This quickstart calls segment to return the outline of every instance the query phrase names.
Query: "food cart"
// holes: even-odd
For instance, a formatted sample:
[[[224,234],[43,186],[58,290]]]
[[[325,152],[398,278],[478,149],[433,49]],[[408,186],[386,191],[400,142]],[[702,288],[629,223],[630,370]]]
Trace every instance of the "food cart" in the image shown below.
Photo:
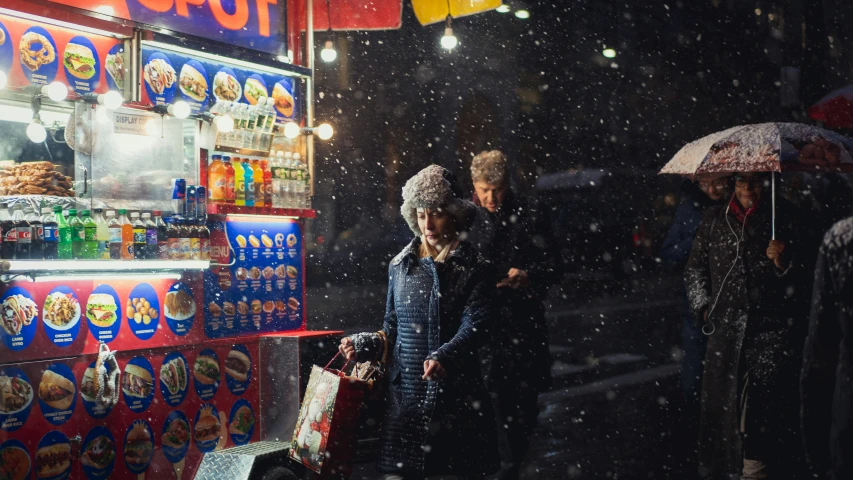
[[[304,221],[316,215],[305,200],[313,172],[312,47],[303,66],[302,44],[313,45],[310,29],[304,40],[287,10],[312,12],[298,1],[82,0],[6,0],[0,6],[0,197],[10,211],[56,207],[76,223],[73,210],[146,212],[181,219],[161,228],[143,230],[141,244],[134,224],[130,225],[136,259],[111,258],[97,242],[90,253],[88,226],[80,231],[84,242],[70,260],[54,254],[41,253],[57,231],[40,220],[3,224],[3,245],[12,231],[14,243],[0,262],[0,478],[193,478],[205,453],[266,440],[288,441],[296,418],[309,342],[335,348],[327,336],[339,333],[306,331]],[[258,206],[212,196],[209,165],[228,156],[236,167],[262,172]],[[291,189],[282,204],[278,184],[269,179],[297,170],[303,190]],[[123,227],[115,244],[123,256],[127,251]],[[297,124],[296,135],[283,135],[286,123]],[[307,160],[282,166],[282,156]]]

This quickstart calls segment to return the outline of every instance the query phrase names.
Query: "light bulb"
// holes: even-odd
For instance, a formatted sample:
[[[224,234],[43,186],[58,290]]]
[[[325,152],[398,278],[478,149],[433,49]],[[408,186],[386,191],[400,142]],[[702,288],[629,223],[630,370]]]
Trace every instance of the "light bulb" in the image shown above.
[[[52,101],[59,102],[65,100],[68,94],[68,88],[63,84],[59,82],[52,82],[51,84],[43,86],[41,90],[41,94],[48,96]]]
[[[317,127],[317,134],[320,139],[324,140],[328,140],[332,137],[334,133],[334,129],[331,125],[327,123],[323,123]]]
[[[607,48],[602,51],[602,55],[607,58],[615,58],[617,54],[615,50],[611,48]]]
[[[507,13],[511,11],[511,7],[509,5],[503,4],[496,8],[496,11],[499,13]]]
[[[322,60],[328,63],[334,62],[337,57],[337,53],[334,47],[334,43],[330,40],[326,40],[324,48],[321,51],[321,56]]]
[[[153,117],[146,122],[145,127],[145,131],[147,135],[151,136],[155,136],[158,134],[158,130],[157,119]]]
[[[5,73],[1,69],[0,71],[0,90],[1,90],[6,87],[7,83],[7,77]]]
[[[284,136],[290,139],[294,139],[298,137],[301,133],[301,129],[297,123],[293,122],[287,122],[284,126]]]
[[[168,113],[175,117],[175,118],[182,119],[188,118],[191,113],[191,107],[186,101],[180,100],[173,104],[168,107]]]
[[[528,10],[520,9],[522,10],[518,10],[515,12],[515,16],[520,19],[526,19],[530,18],[530,14]]]
[[[124,101],[123,96],[118,92],[112,90],[104,94],[98,95],[98,102],[105,107],[110,110],[115,110],[121,107]]]
[[[458,45],[458,40],[456,36],[455,36],[451,27],[446,27],[444,37],[443,35],[441,39],[441,46],[447,50],[451,50]]]
[[[33,119],[26,129],[26,133],[28,137],[32,142],[37,143],[41,143],[45,141],[47,136],[47,132],[41,122],[38,118],[33,118]]]
[[[234,126],[234,121],[231,116],[226,114],[227,115],[221,115],[216,117],[214,121],[218,131],[221,133],[228,133],[232,131]]]

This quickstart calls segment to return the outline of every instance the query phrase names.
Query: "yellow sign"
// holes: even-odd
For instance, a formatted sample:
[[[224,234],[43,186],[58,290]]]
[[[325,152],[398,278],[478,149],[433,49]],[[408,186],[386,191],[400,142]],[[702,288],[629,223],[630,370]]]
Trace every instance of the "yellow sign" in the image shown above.
[[[502,0],[449,0],[449,12],[448,10],[448,0],[412,0],[412,4],[416,15],[419,21],[423,25],[428,25],[444,21],[449,13],[453,18],[457,18],[495,9],[502,4]]]

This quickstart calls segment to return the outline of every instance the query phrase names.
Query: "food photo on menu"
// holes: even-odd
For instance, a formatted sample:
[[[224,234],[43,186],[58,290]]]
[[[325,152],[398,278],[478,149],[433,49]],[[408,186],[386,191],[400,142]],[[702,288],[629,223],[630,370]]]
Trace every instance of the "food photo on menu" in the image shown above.
[[[60,411],[68,410],[71,406],[75,398],[76,392],[76,387],[72,381],[61,375],[51,370],[45,370],[39,385],[39,390],[38,394],[41,401],[53,408]]]
[[[8,335],[13,336],[19,335],[25,326],[30,326],[38,314],[38,309],[36,304],[30,299],[23,295],[17,294],[8,297],[4,300],[2,306],[3,312],[2,324],[5,331]]]
[[[153,379],[150,373],[145,368],[132,364],[128,364],[123,372],[121,381],[124,394],[130,397],[144,398],[148,398],[151,394],[153,386]]]
[[[175,395],[187,389],[187,380],[186,373],[187,369],[183,359],[178,357],[165,363],[161,366],[160,373],[161,382],[166,386],[171,395]]]
[[[43,317],[45,322],[53,328],[57,330],[66,330],[74,326],[79,320],[81,316],[80,306],[78,301],[72,293],[57,292],[52,293],[46,297],[44,305],[44,312]]]
[[[0,414],[13,414],[21,411],[28,407],[32,402],[34,392],[32,386],[23,379],[19,377],[13,376],[0,375]]]
[[[0,479],[5,480],[24,480],[30,477],[31,463],[29,456],[23,445],[17,442],[13,441],[0,444]]]
[[[53,478],[62,474],[71,468],[71,445],[67,442],[63,442],[39,448],[36,453],[36,474],[38,479],[46,479]]]
[[[193,369],[193,374],[196,381],[204,385],[212,385],[219,381],[220,377],[220,371],[219,364],[213,356],[209,355],[199,355],[196,359]]]
[[[154,443],[149,429],[144,421],[136,420],[127,435],[123,450],[125,460],[128,466],[134,470],[143,468],[151,462],[154,450]]]
[[[107,469],[112,461],[115,459],[115,446],[113,441],[105,435],[97,436],[84,446],[84,450],[81,456],[81,465],[88,466],[100,470]]]
[[[116,312],[118,308],[112,295],[104,293],[94,293],[90,295],[87,303],[86,314],[87,318],[96,326],[104,328],[108,328],[112,326],[117,319]]]

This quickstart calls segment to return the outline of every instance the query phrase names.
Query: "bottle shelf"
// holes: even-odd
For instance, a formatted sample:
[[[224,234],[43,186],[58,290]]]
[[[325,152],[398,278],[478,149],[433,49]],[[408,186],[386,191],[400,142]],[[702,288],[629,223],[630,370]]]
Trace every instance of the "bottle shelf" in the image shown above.
[[[311,219],[316,218],[316,211],[312,209],[271,208],[269,207],[248,207],[224,204],[218,204],[208,203],[207,208],[208,215],[256,215],[307,218]]]
[[[170,275],[180,278],[180,273],[186,271],[202,271],[215,265],[210,261],[202,260],[54,260],[0,260],[0,280],[5,281],[14,280],[18,277],[28,277],[34,281],[44,280],[73,279],[84,280],[98,276],[113,276],[122,277],[132,274]]]

